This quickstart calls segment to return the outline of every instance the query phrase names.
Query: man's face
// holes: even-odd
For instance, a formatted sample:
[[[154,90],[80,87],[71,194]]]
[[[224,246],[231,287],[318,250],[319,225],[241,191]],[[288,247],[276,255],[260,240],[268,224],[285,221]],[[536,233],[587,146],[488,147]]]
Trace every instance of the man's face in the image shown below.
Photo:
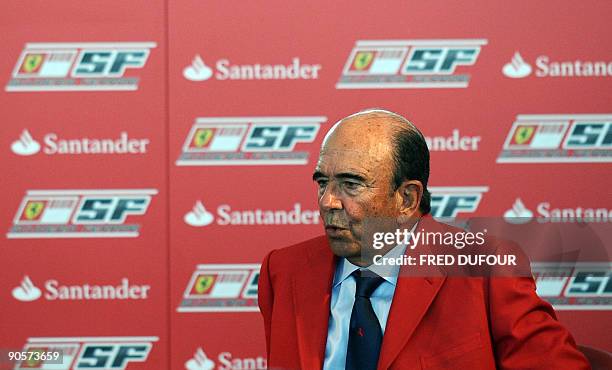
[[[369,234],[372,224],[380,221],[393,223],[399,214],[399,208],[401,204],[392,188],[392,172],[393,174],[391,131],[381,118],[370,118],[357,116],[341,123],[327,139],[322,148],[313,177],[318,186],[318,204],[332,251],[338,256],[347,258],[352,262],[359,261],[362,251],[371,250]]]

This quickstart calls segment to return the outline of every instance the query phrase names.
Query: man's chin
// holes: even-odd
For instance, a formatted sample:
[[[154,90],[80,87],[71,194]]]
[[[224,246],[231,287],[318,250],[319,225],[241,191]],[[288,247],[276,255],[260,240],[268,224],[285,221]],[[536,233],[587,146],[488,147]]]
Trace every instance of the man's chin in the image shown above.
[[[360,245],[352,241],[343,239],[335,238],[328,237],[328,239],[332,253],[337,256],[346,258],[357,257],[361,256],[361,249]]]

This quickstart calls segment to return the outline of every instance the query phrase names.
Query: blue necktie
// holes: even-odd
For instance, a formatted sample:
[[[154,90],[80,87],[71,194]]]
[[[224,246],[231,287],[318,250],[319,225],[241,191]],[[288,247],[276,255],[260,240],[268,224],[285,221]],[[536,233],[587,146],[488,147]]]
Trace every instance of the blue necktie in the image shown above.
[[[351,274],[356,282],[356,289],[355,300],[351,315],[349,331],[349,336],[345,370],[376,370],[383,336],[382,329],[373,309],[369,298],[376,289],[385,279],[370,272],[361,273],[357,270]]]

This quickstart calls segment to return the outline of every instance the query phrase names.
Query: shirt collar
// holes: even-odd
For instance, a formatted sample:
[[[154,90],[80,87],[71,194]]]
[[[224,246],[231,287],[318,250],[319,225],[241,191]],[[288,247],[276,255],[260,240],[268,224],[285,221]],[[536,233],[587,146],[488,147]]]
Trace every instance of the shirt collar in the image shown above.
[[[373,264],[361,270],[369,270],[385,279],[388,282],[395,286],[398,278],[400,267],[399,265],[375,265]],[[345,258],[340,258],[337,265],[334,277],[333,287],[335,287],[343,282],[355,271],[361,268],[359,267],[353,264]],[[404,255],[408,244],[399,244],[386,253],[384,257],[395,258]],[[415,223],[410,232],[409,237],[411,236],[417,226],[418,222]]]

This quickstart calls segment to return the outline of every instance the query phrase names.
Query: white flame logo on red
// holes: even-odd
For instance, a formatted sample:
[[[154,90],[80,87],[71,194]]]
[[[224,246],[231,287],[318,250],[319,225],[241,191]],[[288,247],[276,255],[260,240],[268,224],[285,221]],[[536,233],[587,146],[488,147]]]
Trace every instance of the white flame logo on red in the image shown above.
[[[529,222],[533,217],[533,212],[528,209],[520,198],[517,198],[514,203],[511,209],[507,210],[504,214],[504,218],[508,223],[517,224],[523,224]]]
[[[36,287],[28,276],[26,275],[19,286],[15,287],[12,291],[13,297],[19,301],[28,302],[36,300],[41,297],[42,294],[40,289]]]
[[[212,370],[215,366],[214,362],[207,357],[205,353],[200,346],[196,351],[193,358],[188,360],[185,364],[186,370]]]
[[[523,78],[529,75],[532,71],[532,67],[527,63],[524,60],[518,51],[512,56],[511,62],[504,65],[502,71],[505,76],[512,78]]]
[[[27,129],[24,129],[21,135],[18,140],[14,141],[11,146],[11,150],[16,154],[24,156],[29,156],[37,153],[41,150],[41,145],[35,140],[33,138]]]
[[[199,54],[196,54],[192,61],[192,63],[183,69],[183,76],[187,79],[191,81],[202,81],[207,80],[213,76],[213,70],[205,64],[203,60]]]
[[[184,220],[189,226],[200,227],[206,226],[212,223],[214,219],[213,213],[208,212],[200,200],[197,200],[192,210],[186,214],[185,213]]]

